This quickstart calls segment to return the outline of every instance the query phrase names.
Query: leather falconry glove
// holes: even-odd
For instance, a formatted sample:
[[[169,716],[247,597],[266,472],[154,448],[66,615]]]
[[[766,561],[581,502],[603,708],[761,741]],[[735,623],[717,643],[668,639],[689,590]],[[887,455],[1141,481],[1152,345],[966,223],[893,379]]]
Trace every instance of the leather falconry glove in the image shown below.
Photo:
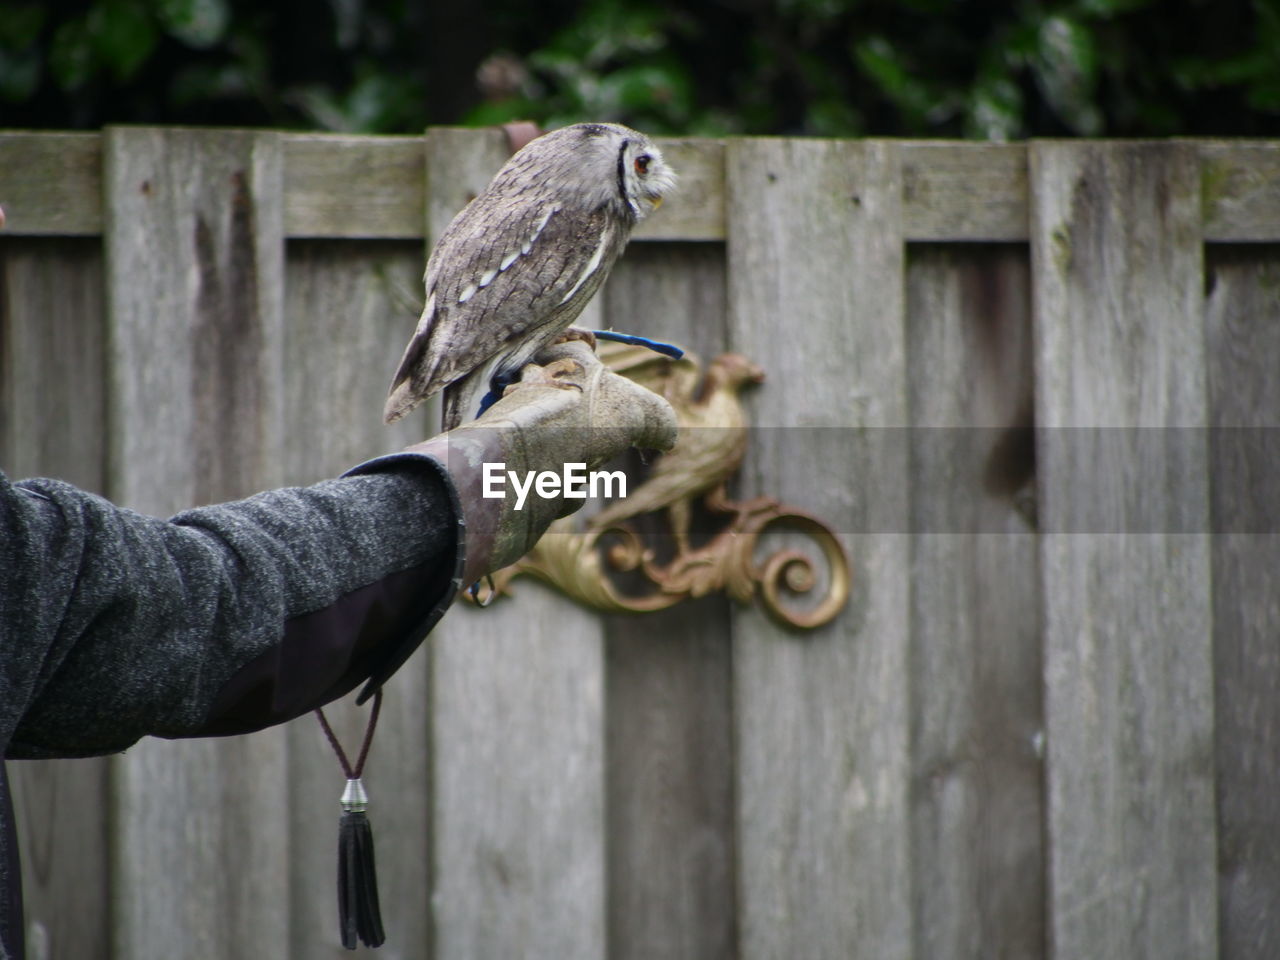
[[[445,467],[456,488],[465,525],[466,553],[462,584],[470,584],[520,558],[531,549],[552,522],[577,510],[586,500],[565,497],[563,488],[548,498],[528,486],[522,503],[508,472],[521,479],[547,472],[562,474],[565,464],[583,464],[589,472],[628,448],[668,450],[676,443],[676,415],[665,399],[607,368],[583,340],[571,340],[548,347],[521,371],[521,378],[479,419],[407,449],[433,458]],[[486,464],[503,464],[489,469],[489,490],[503,495],[486,497]],[[499,473],[505,482],[493,482]]]

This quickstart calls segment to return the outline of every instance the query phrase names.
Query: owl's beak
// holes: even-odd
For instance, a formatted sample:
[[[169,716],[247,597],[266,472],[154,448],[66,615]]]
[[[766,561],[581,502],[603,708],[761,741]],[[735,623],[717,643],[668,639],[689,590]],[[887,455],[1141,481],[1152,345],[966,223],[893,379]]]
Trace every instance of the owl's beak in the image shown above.
[[[663,202],[663,197],[659,196],[648,198],[654,211],[660,208]]]

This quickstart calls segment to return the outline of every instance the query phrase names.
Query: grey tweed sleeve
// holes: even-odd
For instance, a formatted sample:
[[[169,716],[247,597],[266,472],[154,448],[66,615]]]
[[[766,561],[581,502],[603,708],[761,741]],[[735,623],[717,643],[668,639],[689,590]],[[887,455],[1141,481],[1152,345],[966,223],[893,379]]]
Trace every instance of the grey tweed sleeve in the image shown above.
[[[442,470],[425,458],[401,457],[369,472],[304,487],[271,491],[240,501],[191,510],[165,520],[134,513],[56,480],[11,482],[0,473],[0,741],[9,757],[83,756],[122,750],[143,736],[182,737],[241,733],[290,719],[339,696],[408,655],[453,598],[463,548],[452,489]]]

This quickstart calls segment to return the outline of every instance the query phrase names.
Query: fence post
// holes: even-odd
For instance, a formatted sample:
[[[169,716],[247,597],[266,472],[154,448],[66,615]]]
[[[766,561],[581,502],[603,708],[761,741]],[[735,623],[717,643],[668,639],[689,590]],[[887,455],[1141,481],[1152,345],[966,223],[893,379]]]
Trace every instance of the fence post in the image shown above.
[[[246,495],[278,482],[283,261],[280,152],[277,134],[109,127],[103,137],[108,320],[108,493],[116,503],[163,517],[183,507]],[[147,739],[116,761],[113,773],[115,954],[121,957],[286,955],[288,928],[288,838],[283,734],[273,731],[247,738],[169,743]]]
[[[515,597],[479,611],[460,604],[432,634],[433,896],[434,949],[437,960],[513,956],[602,958],[605,952],[603,654],[603,618],[532,582],[519,581]],[[450,218],[484,186],[509,153],[500,131],[432,130],[428,135],[428,212],[431,238],[437,237]]]
[[[831,624],[810,634],[793,635],[768,622],[757,608],[733,611],[737,774],[740,947],[743,958],[846,956],[893,958],[910,955],[907,780],[908,520],[906,434],[906,399],[901,184],[896,146],[887,143],[743,139],[727,147],[728,287],[731,344],[768,368],[768,385],[749,399],[755,429],[742,473],[742,494],[776,496],[825,518],[841,533],[855,577],[851,607]]]
[[[56,476],[98,493],[104,491],[105,415],[102,258],[99,244],[87,238],[26,238],[4,242],[0,258],[0,467],[12,478]],[[19,827],[29,954],[102,960],[109,951],[108,859],[109,823],[102,797],[107,792],[109,759],[10,762],[7,766]],[[12,158],[16,167],[33,175],[48,158],[38,149],[26,158]]]
[[[1030,147],[1042,574],[1046,693],[1050,927],[1054,957],[1210,958],[1216,955],[1217,934],[1206,384],[1199,165],[1192,145],[1041,142]]]
[[[1037,536],[1020,498],[1034,485],[1030,278],[1025,246],[930,246],[911,251],[908,275],[908,367],[911,388],[912,590],[911,714],[913,914],[914,956],[939,960],[973,956],[1040,957],[1045,943],[1043,755],[1043,700]]]

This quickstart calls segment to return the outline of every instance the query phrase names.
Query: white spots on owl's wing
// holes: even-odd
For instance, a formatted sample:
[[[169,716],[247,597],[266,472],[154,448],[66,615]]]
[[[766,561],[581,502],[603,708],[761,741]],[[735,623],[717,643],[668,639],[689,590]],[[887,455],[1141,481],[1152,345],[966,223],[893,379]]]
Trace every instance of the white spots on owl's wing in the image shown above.
[[[458,303],[466,303],[480,290],[490,285],[499,275],[507,270],[523,255],[527,255],[553,215],[559,210],[559,205],[549,205],[533,224],[530,232],[520,240],[517,246],[507,252],[496,267],[487,269],[473,282],[466,285],[457,298]]]
[[[436,295],[434,289],[427,300],[416,328],[415,335],[421,335],[426,333],[430,327],[434,317],[436,302]]]
[[[596,248],[581,274],[573,285],[559,303],[563,304],[571,300],[582,286],[599,267],[610,238],[607,228],[599,238]]]
[[[536,223],[530,235],[522,244],[520,250],[520,254],[527,254],[531,249],[533,244],[541,233],[554,213],[558,211],[559,207],[552,205],[546,210]]]

